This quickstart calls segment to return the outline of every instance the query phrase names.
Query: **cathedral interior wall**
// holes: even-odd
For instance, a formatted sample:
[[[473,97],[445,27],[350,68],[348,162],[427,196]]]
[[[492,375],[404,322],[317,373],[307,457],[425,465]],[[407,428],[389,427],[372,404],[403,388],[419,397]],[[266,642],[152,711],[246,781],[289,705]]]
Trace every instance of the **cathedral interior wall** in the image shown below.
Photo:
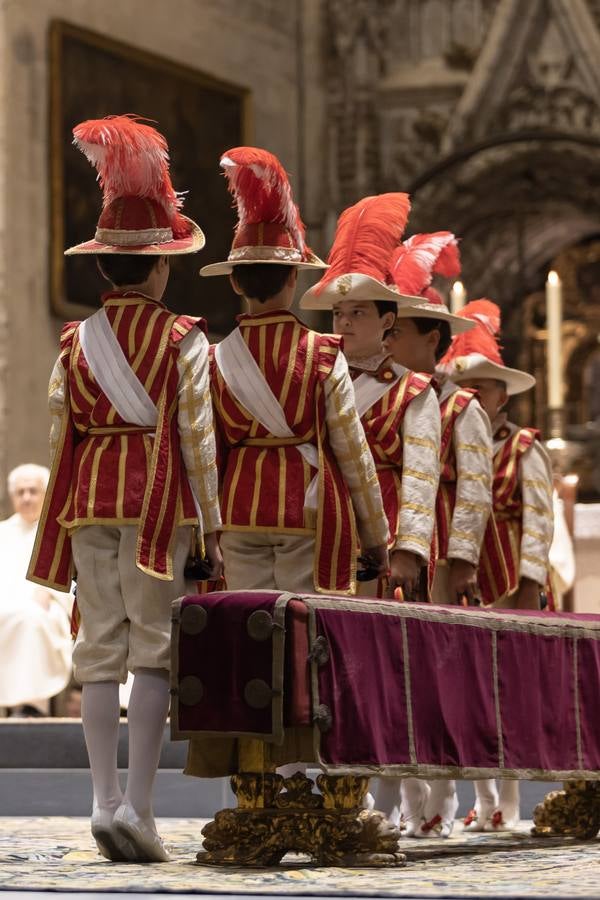
[[[297,73],[295,4],[289,3],[289,13],[282,18],[279,0],[178,0],[177,4],[153,4],[149,13],[146,0],[97,4],[82,0],[1,0],[0,11],[0,197],[0,365],[6,373],[0,384],[0,500],[5,508],[4,479],[11,467],[25,461],[47,463],[47,381],[56,355],[61,322],[49,307],[49,69],[48,36],[51,21],[59,19],[197,69],[211,77],[243,87],[251,93],[249,124],[246,140],[267,147],[283,159],[294,181],[298,154],[296,77]],[[100,208],[100,193],[96,189],[88,200]],[[201,223],[210,236],[210,222]]]

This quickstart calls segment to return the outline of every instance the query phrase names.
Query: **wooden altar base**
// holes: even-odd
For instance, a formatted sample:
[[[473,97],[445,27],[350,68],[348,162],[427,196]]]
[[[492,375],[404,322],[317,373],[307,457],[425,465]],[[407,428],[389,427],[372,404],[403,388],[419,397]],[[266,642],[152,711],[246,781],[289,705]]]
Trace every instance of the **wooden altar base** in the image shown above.
[[[313,793],[314,782],[299,772],[288,779],[274,773],[255,774],[241,773],[231,778],[232,789],[238,800],[238,808],[221,810],[203,830],[204,850],[197,855],[197,864],[254,867],[269,867],[278,865],[286,854],[292,852],[307,855],[312,863],[319,866],[366,867],[393,867],[405,865],[406,856],[399,851],[400,830],[389,822],[381,812],[362,809],[369,782],[367,777],[319,775],[315,781],[320,793]]]

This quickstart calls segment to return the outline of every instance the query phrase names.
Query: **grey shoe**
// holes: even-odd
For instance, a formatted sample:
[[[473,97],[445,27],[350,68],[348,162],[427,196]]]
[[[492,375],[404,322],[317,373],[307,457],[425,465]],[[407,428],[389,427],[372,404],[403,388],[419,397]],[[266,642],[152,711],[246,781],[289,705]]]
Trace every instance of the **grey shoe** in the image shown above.
[[[101,855],[112,862],[124,862],[132,860],[132,848],[116,832],[113,827],[113,814],[111,810],[94,807],[91,819],[91,831]]]
[[[133,847],[136,855],[135,859],[139,862],[168,862],[170,858],[153,824],[149,824],[138,815],[130,804],[124,802],[116,811],[113,818],[113,827],[120,838]]]

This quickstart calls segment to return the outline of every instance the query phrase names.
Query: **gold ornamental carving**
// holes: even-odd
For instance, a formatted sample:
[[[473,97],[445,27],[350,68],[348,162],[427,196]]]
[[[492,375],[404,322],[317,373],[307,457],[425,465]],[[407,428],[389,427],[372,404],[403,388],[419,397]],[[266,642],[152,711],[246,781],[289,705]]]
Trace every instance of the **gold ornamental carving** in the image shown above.
[[[550,792],[542,803],[538,804],[534,810],[533,817],[534,827],[531,834],[549,836],[565,835],[587,840],[594,839],[600,830],[600,782],[573,781],[565,783],[563,790]]]
[[[399,829],[388,821],[382,813],[363,809],[362,805],[368,786],[368,778],[359,776],[335,776],[319,775],[317,781],[320,793],[313,792],[314,782],[299,772],[288,779],[274,773],[240,773],[232,777],[231,784],[238,801],[238,808],[221,810],[203,830],[204,848],[197,856],[197,865],[266,867],[278,865],[288,852],[307,854],[313,863],[320,866],[395,867],[405,865],[405,856],[398,851]]]

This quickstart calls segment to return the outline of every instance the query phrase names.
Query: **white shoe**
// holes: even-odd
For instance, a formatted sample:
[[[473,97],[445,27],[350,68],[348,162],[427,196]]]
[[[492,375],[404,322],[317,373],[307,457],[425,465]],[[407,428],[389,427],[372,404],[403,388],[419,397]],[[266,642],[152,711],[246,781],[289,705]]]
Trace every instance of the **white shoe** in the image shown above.
[[[486,821],[484,828],[484,832],[509,832],[517,830],[520,822],[520,817],[518,813],[510,818],[505,818],[502,809],[498,808],[494,812],[489,820]]]
[[[131,805],[127,803],[123,803],[114,814],[113,823],[115,829],[122,839],[132,846],[135,853],[135,860],[139,862],[167,862],[170,858],[154,826],[139,817]]]
[[[415,837],[420,838],[449,838],[452,832],[454,825],[454,820],[442,819],[441,815],[437,815],[428,821],[423,821],[418,829],[415,833]]]
[[[486,825],[491,822],[491,814],[486,816],[482,813],[478,814],[475,809],[471,809],[463,821],[463,832],[467,832],[471,833],[476,832],[484,832],[486,829]]]
[[[128,852],[129,846],[113,828],[113,811],[94,807],[91,819],[91,832],[101,855],[112,862],[128,862],[131,858]]]
[[[415,815],[401,820],[400,826],[402,833],[402,837],[413,838],[417,837],[417,833],[425,822],[424,816]]]

